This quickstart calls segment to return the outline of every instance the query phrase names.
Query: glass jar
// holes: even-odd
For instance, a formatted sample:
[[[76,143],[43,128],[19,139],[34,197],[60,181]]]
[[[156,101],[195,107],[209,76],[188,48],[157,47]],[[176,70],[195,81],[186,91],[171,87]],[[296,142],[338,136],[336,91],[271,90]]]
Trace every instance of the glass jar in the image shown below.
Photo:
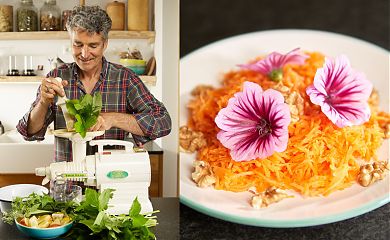
[[[67,31],[66,25],[67,19],[71,16],[72,12],[72,10],[64,10],[62,13],[62,29],[63,31]]]
[[[17,10],[17,25],[16,27],[18,32],[31,31],[38,31],[38,12],[37,8],[33,5],[33,0],[21,0],[21,4],[19,8]]]
[[[59,31],[60,29],[61,12],[59,8],[56,4],[56,0],[45,0],[44,4],[40,10],[40,30],[43,31]]]
[[[0,32],[12,32],[13,28],[13,6],[9,5],[0,5]]]

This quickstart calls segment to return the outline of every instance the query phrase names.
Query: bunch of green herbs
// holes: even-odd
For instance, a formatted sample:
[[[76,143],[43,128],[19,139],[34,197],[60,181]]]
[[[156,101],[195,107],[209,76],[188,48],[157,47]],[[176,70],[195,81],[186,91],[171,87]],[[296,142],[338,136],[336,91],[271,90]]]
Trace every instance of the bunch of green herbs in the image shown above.
[[[56,201],[47,194],[39,195],[34,193],[24,198],[16,198],[13,202],[11,211],[3,215],[3,219],[6,223],[13,224],[14,220],[24,216],[26,217],[53,212],[66,212],[74,222],[72,229],[64,238],[81,240],[88,239],[119,240],[123,239],[136,240],[151,240],[156,239],[154,233],[149,229],[157,225],[157,217],[152,215],[158,211],[141,214],[141,206],[137,198],[135,198],[130,209],[128,214],[117,215],[110,215],[105,211],[108,207],[108,201],[112,198],[114,189],[107,189],[100,193],[88,187],[85,191],[85,197],[80,203],[72,202],[60,202]]]
[[[93,95],[86,94],[78,99],[73,99],[66,101],[66,106],[69,114],[75,117],[76,121],[74,125],[75,131],[80,134],[84,139],[89,128],[93,126],[97,121],[97,119],[101,111],[102,107],[102,95],[98,92]]]
[[[118,216],[107,214],[105,210],[108,208],[108,202],[113,194],[111,189],[105,190],[100,194],[95,191],[87,188],[85,194],[85,199],[75,211],[77,225],[73,229],[70,235],[76,237],[75,239],[80,240],[88,239],[91,235],[94,239],[116,239],[120,240],[125,239],[134,240],[138,239],[147,240],[155,239],[155,235],[151,232],[149,228],[157,225],[156,216],[150,215],[159,211],[155,211],[151,213],[140,214],[141,206],[137,198],[134,199],[132,206],[129,211],[128,215],[123,214]]]
[[[47,194],[39,195],[37,193],[33,193],[26,197],[17,197],[13,200],[12,205],[12,209],[8,212],[3,213],[3,218],[2,216],[3,221],[9,224],[13,224],[14,220],[24,217],[29,217],[33,215],[37,215],[58,212],[63,212],[68,214],[72,219],[74,211],[78,205],[77,203],[73,201],[63,202],[55,201],[52,197]]]

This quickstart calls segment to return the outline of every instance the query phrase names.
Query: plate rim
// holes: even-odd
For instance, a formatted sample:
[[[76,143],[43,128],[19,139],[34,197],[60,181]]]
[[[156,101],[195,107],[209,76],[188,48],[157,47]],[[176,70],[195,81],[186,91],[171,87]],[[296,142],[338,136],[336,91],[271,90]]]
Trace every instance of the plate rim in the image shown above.
[[[197,203],[182,195],[180,195],[180,202],[189,207],[200,212],[210,216],[215,217],[222,220],[245,225],[261,227],[283,228],[300,227],[307,227],[321,225],[330,223],[334,223],[340,221],[348,219],[364,214],[381,207],[389,203],[390,201],[390,197],[383,197],[379,199],[374,200],[366,204],[354,209],[342,213],[325,216],[322,217],[306,218],[298,220],[294,219],[290,220],[273,220],[269,219],[247,218],[239,216],[226,213],[210,208],[204,206]]]
[[[355,217],[364,214],[388,204],[390,201],[390,195],[378,198],[358,207],[347,211],[325,216],[306,218],[302,219],[282,220],[266,219],[250,218],[231,214],[214,209],[198,203],[185,196],[180,193],[179,198],[181,203],[197,211],[207,215],[213,217],[226,221],[245,225],[261,227],[283,228],[296,227],[307,227],[320,225],[337,222]],[[204,50],[224,43],[225,42],[234,41],[234,39],[249,36],[264,34],[277,34],[283,33],[290,34],[316,34],[325,35],[328,37],[334,37],[352,41],[361,44],[367,45],[372,48],[388,55],[390,51],[369,41],[368,41],[351,36],[339,33],[320,30],[304,29],[272,29],[274,30],[255,31],[232,36],[215,41],[194,50],[180,58],[180,64],[186,61],[194,55],[204,51]]]
[[[304,29],[292,28],[290,29],[276,29],[260,31],[254,31],[236,35],[220,39],[205,45],[192,51],[180,58],[180,63],[188,58],[192,55],[205,49],[221,43],[225,41],[230,41],[236,38],[258,34],[262,34],[283,33],[296,33],[319,34],[323,34],[335,37],[340,37],[358,42],[363,44],[367,44],[377,49],[378,50],[386,52],[389,55],[390,51],[369,41],[348,35],[340,33],[321,30],[311,29]]]

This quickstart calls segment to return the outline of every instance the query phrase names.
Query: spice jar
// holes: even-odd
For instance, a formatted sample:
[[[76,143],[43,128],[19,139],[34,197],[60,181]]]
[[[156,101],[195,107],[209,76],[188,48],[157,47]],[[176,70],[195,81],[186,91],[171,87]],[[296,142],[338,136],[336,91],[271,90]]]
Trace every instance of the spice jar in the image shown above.
[[[128,0],[128,30],[131,31],[147,31],[149,26],[149,20],[148,22],[149,14],[149,0]]]
[[[13,28],[13,6],[7,5],[0,5],[0,32],[12,32]]]
[[[72,10],[64,10],[62,13],[62,29],[63,31],[67,31],[66,25],[67,19],[71,16],[72,12]]]
[[[61,13],[59,8],[56,4],[56,0],[45,0],[44,4],[40,10],[40,30],[43,31],[59,31],[60,29],[60,25]]]
[[[114,30],[124,30],[125,28],[125,3],[121,2],[115,1],[108,4],[107,3],[106,10],[107,14],[108,14],[112,21],[112,25],[111,29]]]
[[[38,11],[36,7],[34,5],[32,0],[21,0],[21,4],[19,8],[17,10],[17,29],[19,32],[30,31],[38,31]]]

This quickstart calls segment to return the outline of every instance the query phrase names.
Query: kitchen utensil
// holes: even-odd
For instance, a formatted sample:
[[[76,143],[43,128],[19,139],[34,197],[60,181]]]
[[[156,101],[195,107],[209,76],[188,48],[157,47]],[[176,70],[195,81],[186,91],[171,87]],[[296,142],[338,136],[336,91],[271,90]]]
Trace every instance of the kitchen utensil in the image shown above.
[[[66,107],[66,102],[68,99],[65,94],[63,97],[58,95],[58,99],[56,104],[60,107],[63,113],[63,117],[64,115],[67,130],[70,131],[73,129],[74,125],[74,120],[68,112],[68,111]],[[62,82],[62,79],[58,77],[57,77],[54,79],[60,83]],[[64,90],[62,84],[59,85],[61,85],[61,89]]]
[[[151,169],[149,156],[147,152],[133,152],[133,143],[119,140],[91,140],[91,139],[104,133],[104,131],[94,132],[87,132],[86,138],[81,138],[80,133],[70,132],[65,132],[62,130],[57,130],[53,132],[55,136],[67,138],[72,141],[72,150],[73,162],[56,162],[47,167],[36,168],[35,172],[37,176],[45,176],[43,184],[49,181],[64,181],[68,180],[77,181],[84,181],[85,186],[94,186],[102,191],[109,188],[114,190],[113,197],[109,202],[108,213],[117,215],[122,214],[128,214],[130,208],[136,196],[141,205],[141,213],[151,212],[153,208],[149,199],[148,190],[151,180]],[[87,140],[91,146],[98,146],[98,152],[93,155],[86,156],[86,144]],[[103,146],[112,145],[124,146],[125,150],[104,150]]]
[[[53,198],[53,199],[57,201],[62,202],[74,201],[80,203],[82,199],[82,189],[80,186],[72,184],[72,182],[64,181],[58,180],[60,181],[52,181],[50,188],[50,194]]]

